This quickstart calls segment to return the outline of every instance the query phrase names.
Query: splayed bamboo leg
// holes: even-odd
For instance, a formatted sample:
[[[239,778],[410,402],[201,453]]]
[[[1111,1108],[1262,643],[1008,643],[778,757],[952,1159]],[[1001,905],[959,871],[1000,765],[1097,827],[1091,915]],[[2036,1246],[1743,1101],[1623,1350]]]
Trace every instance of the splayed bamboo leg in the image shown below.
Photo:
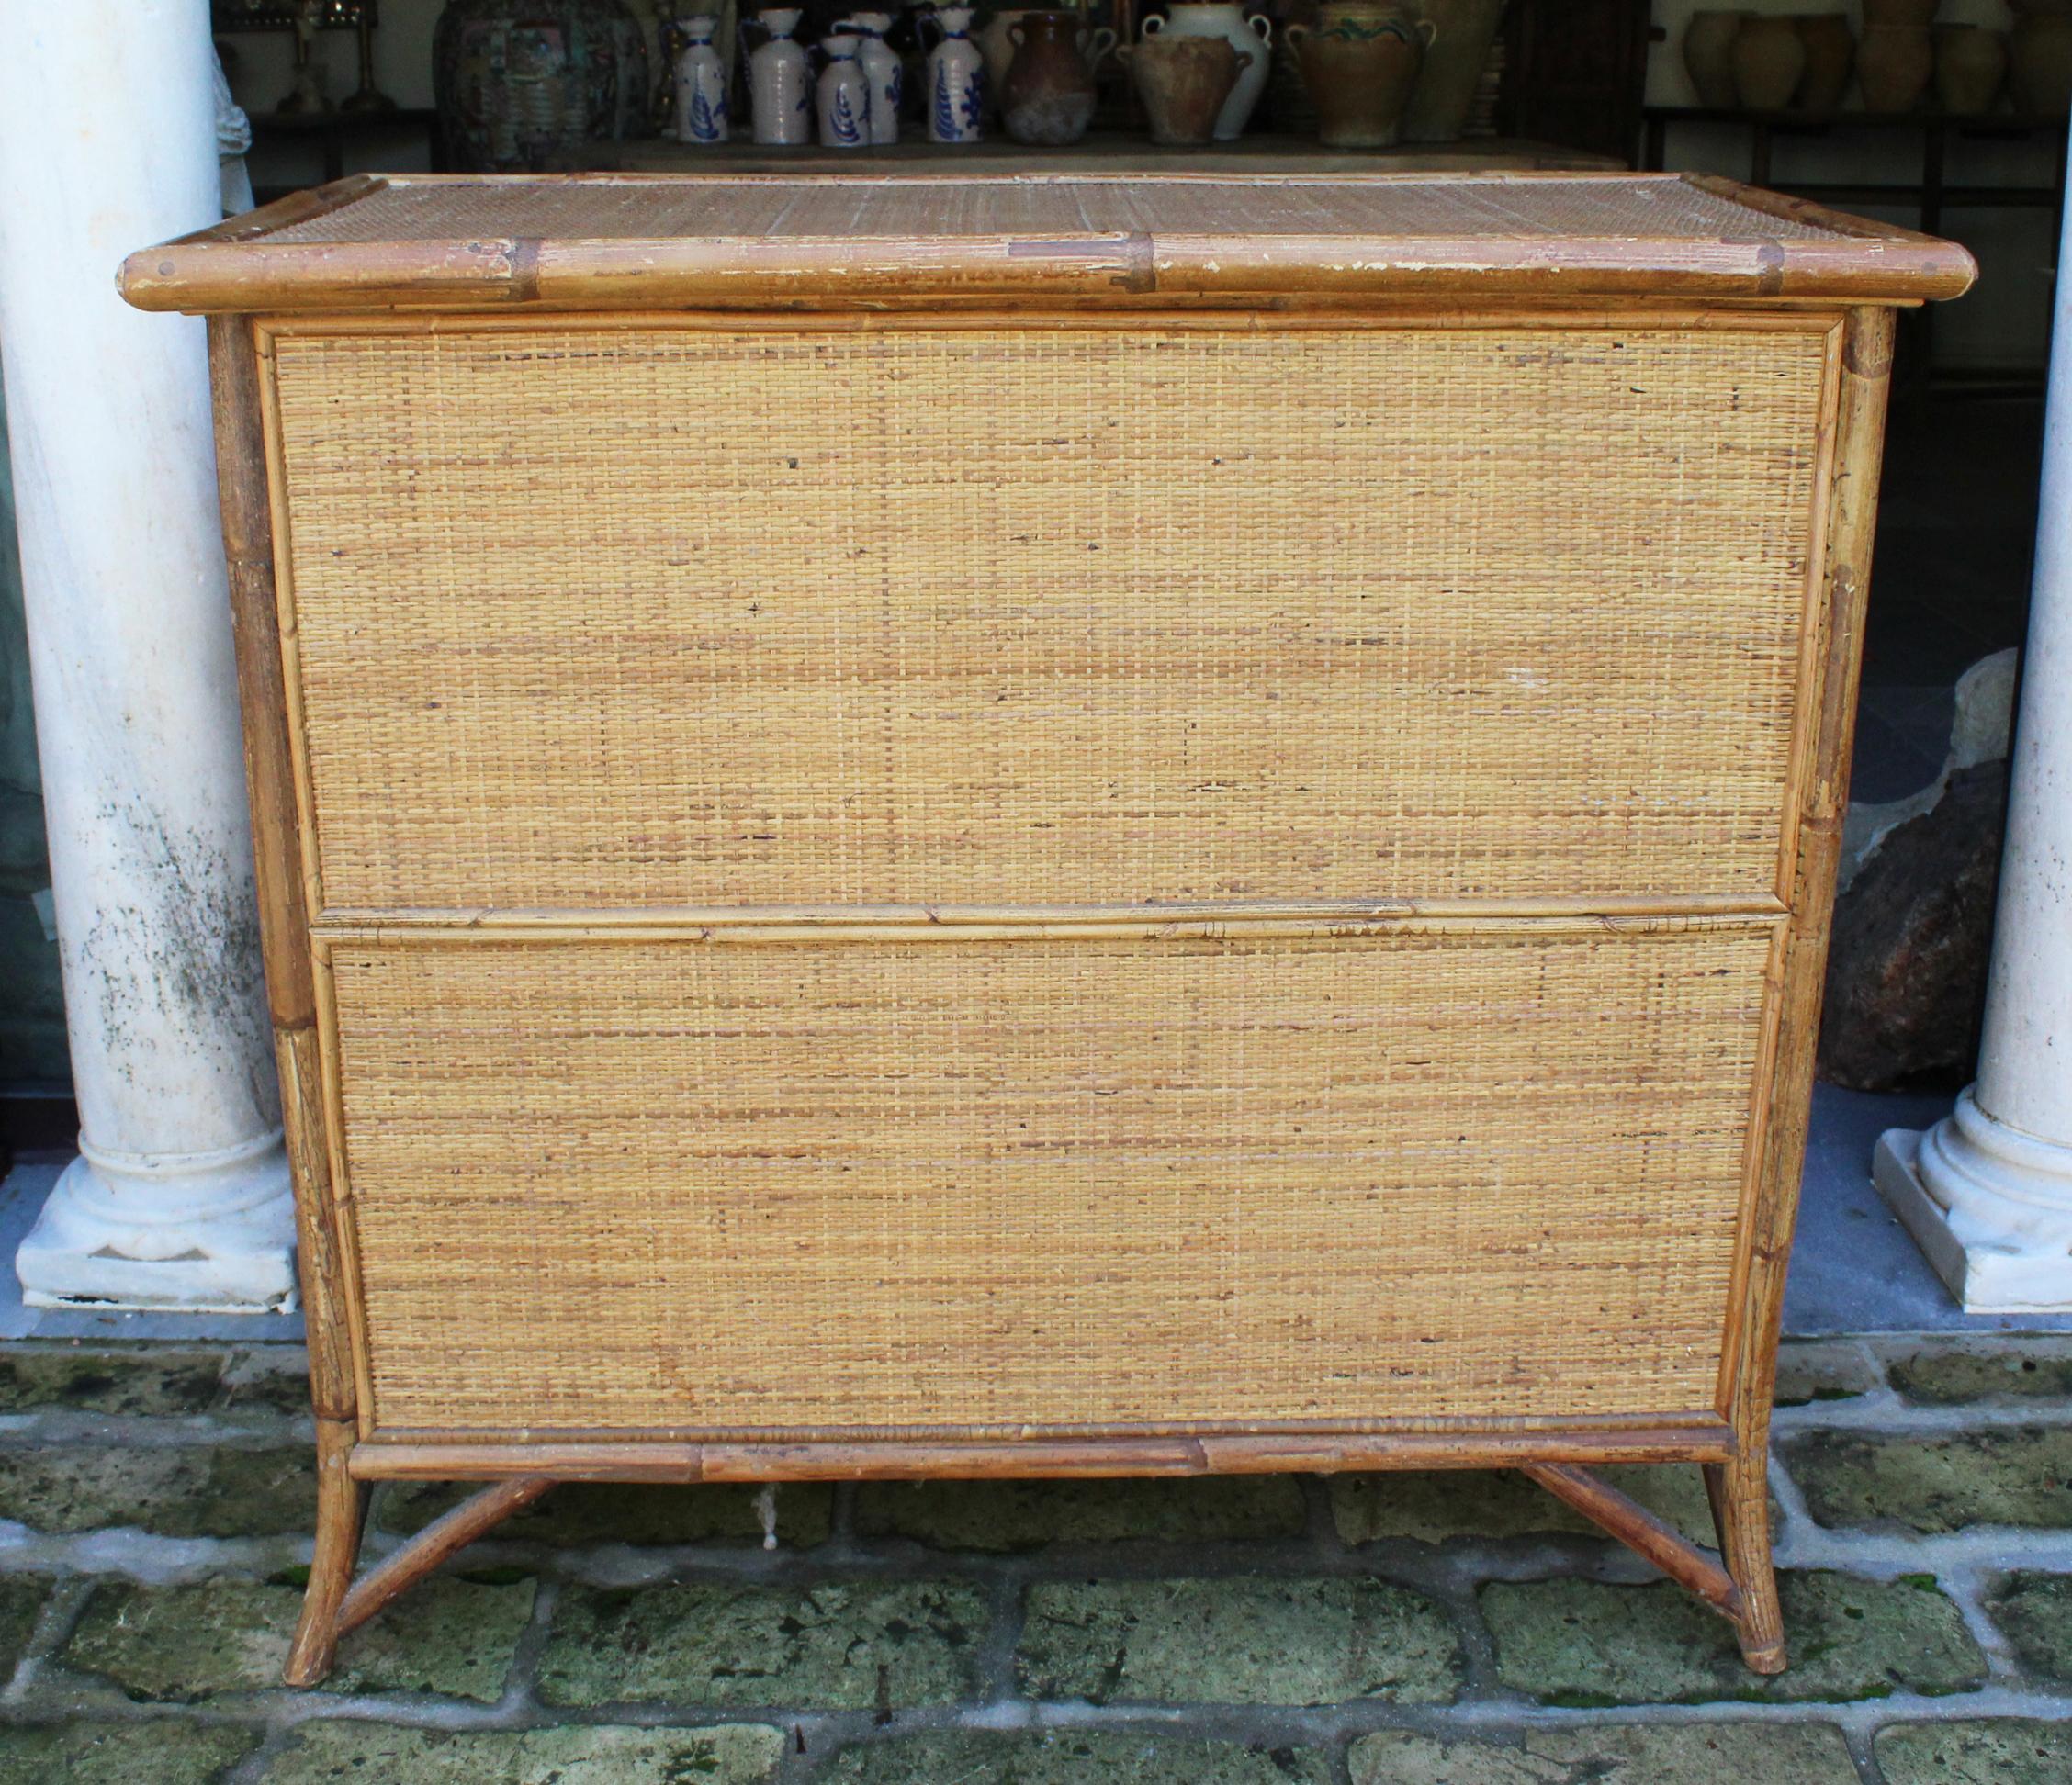
[[[551,1476],[527,1476],[499,1482],[482,1489],[424,1528],[355,1585],[337,1611],[338,1634],[343,1635],[367,1620],[453,1555],[545,1494],[556,1482]]]
[[[1742,1454],[1727,1465],[1703,1465],[1722,1545],[1717,1559],[1628,1498],[1585,1470],[1567,1465],[1529,1465],[1522,1472],[1699,1597],[1734,1624],[1746,1663],[1757,1673],[1780,1673],[1785,1665],[1781,1619],[1770,1553],[1766,1487],[1762,1457]],[[1754,1484],[1751,1514],[1749,1499],[1751,1474]]]
[[[366,1489],[349,1476],[348,1463],[355,1434],[350,1420],[319,1418],[316,1423],[318,1459],[318,1499],[315,1549],[302,1609],[283,1676],[288,1686],[306,1687],[321,1681],[331,1670],[340,1633],[338,1612],[347,1594],[361,1539]]]
[[[1761,1674],[1780,1674],[1788,1664],[1772,1554],[1765,1445],[1742,1452],[1726,1464],[1703,1465],[1724,1559],[1741,1592],[1742,1607],[1735,1621],[1744,1658],[1752,1670]]]

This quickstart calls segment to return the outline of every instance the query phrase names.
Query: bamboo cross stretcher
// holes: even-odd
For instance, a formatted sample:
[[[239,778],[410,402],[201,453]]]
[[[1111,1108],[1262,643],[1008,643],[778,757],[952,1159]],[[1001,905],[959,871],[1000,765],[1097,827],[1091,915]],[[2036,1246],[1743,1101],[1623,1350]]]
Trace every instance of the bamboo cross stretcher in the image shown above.
[[[1766,1514],[1769,1412],[1846,778],[1895,308],[1965,289],[1961,250],[1721,182],[1676,176],[942,175],[351,180],[130,260],[131,302],[207,312],[267,977],[297,1203],[321,1471],[316,1554],[288,1678],[322,1678],[342,1634],[559,1480],[711,1482],[1516,1467],[1721,1612],[1759,1671],[1785,1663]],[[365,1490],[385,1478],[489,1484],[356,1577]],[[1593,1473],[1628,1461],[1702,1467],[1720,1541],[1703,1550]]]

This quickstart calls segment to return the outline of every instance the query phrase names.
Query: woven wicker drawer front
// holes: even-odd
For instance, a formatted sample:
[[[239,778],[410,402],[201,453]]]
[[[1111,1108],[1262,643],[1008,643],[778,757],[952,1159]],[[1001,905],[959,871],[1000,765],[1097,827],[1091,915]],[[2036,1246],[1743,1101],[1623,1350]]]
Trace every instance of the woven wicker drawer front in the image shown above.
[[[1765,894],[1774,890],[1807,587],[1828,337],[1815,329],[1515,326],[1235,330],[1129,322],[1119,328],[715,329],[596,325],[278,336],[274,346],[302,715],[324,897],[331,909],[849,903],[1125,903],[1167,899]]]
[[[337,945],[332,951],[347,1154],[377,1430],[535,1429],[683,1431],[1231,1424],[1536,1414],[1634,1415],[1711,1409],[1728,1299],[1770,930],[1765,927],[1307,940]]]

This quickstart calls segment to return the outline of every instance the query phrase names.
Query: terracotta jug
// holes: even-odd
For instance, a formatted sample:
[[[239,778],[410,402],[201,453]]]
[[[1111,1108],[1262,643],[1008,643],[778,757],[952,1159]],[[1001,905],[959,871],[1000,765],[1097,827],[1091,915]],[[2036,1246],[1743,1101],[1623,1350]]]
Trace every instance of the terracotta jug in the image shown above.
[[[1855,38],[1845,14],[1835,12],[1800,15],[1794,19],[1806,51],[1805,68],[1793,101],[1797,108],[1818,113],[1828,113],[1839,110],[1852,72],[1855,53]]]
[[[1684,62],[1701,106],[1720,109],[1733,108],[1738,102],[1730,58],[1733,42],[1751,14],[1739,10],[1706,9],[1693,13],[1682,44]]]
[[[1992,110],[2008,71],[2009,53],[2004,34],[1974,25],[1938,27],[1933,35],[1935,91],[1942,110],[1953,115],[1979,115]]]
[[[1252,56],[1263,45],[1270,49],[1273,33],[1272,22],[1265,14],[1249,13],[1235,0],[1170,0],[1166,14],[1145,17],[1140,35],[1199,36],[1223,39],[1241,56]],[[1238,140],[1265,90],[1269,72],[1265,55],[1261,55],[1241,68],[1239,78],[1223,106],[1214,134],[1218,140]]]
[[[1025,11],[1008,30],[1015,51],[998,97],[1005,129],[1011,139],[1021,144],[1059,146],[1077,141],[1091,122],[1098,93],[1080,41],[1085,29],[1081,15],[1072,10]]]
[[[1196,146],[1211,142],[1218,116],[1253,51],[1241,56],[1226,39],[1178,35],[1155,34],[1120,51],[1129,66],[1148,120],[1152,141],[1167,146]]]
[[[2010,41],[2009,78],[2016,111],[2044,116],[2062,116],[2072,107],[2072,16],[2052,12],[2024,11],[2018,17]]]
[[[1786,15],[1773,15],[1748,18],[1733,43],[1729,57],[1740,106],[1755,110],[1777,110],[1788,106],[1807,68],[1807,50],[1795,20]]]
[[[1866,110],[1891,114],[1912,109],[1925,92],[1932,73],[1933,53],[1929,30],[1923,26],[1866,26],[1857,54],[1857,73]]]
[[[1319,112],[1319,141],[1333,149],[1384,147],[1397,141],[1402,118],[1435,28],[1428,20],[1418,20],[1388,0],[1324,0],[1314,28],[1293,27],[1306,86]]]

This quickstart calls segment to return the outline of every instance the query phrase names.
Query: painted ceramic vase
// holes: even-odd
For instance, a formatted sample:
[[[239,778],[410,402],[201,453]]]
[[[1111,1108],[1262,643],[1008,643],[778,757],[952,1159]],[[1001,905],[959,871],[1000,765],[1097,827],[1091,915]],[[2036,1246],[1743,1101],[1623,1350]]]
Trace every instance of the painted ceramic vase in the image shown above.
[[[1807,49],[1795,19],[1787,16],[1775,15],[1747,19],[1733,43],[1729,57],[1740,103],[1749,109],[1775,110],[1788,107],[1807,68]]]
[[[449,0],[434,30],[434,90],[447,152],[457,170],[472,172],[546,171],[580,163],[588,141],[622,140],[648,127],[652,106],[646,35],[621,0]]]
[[[905,75],[898,53],[884,40],[893,22],[891,14],[864,11],[840,21],[837,29],[853,33],[860,39],[858,60],[870,87],[869,140],[875,145],[896,143]]]
[[[727,140],[729,125],[727,67],[712,41],[717,20],[701,14],[681,21],[688,40],[679,58],[675,73],[676,99],[674,112],[679,140],[689,144],[716,144]]]
[[[1010,28],[1009,35],[1016,51],[998,96],[1004,127],[1011,140],[1026,145],[1062,146],[1078,140],[1091,121],[1098,95],[1081,44],[1086,27],[1077,12],[1063,10],[1028,10]]]
[[[749,57],[749,78],[754,140],[763,145],[795,145],[808,143],[813,137],[815,84],[806,51],[792,38],[803,16],[800,8],[764,9],[754,16],[768,36]]]
[[[1223,39],[1157,34],[1122,51],[1146,115],[1152,141],[1166,146],[1197,146],[1210,143],[1220,111],[1244,69],[1244,56],[1265,55],[1264,48],[1240,54]]]
[[[1269,72],[1267,56],[1254,51],[1271,43],[1272,25],[1263,14],[1247,15],[1234,0],[1175,0],[1166,17],[1151,16],[1144,20],[1142,34],[1147,37],[1174,34],[1215,37],[1227,40],[1237,53],[1251,57],[1221,110],[1213,134],[1217,140],[1233,140],[1241,136],[1266,87]]]
[[[863,148],[869,145],[870,85],[858,57],[861,39],[853,33],[837,33],[823,39],[821,47],[826,59],[817,84],[818,139],[823,147],[839,149]]]
[[[1801,15],[1794,19],[1806,52],[1805,67],[1792,103],[1800,109],[1824,114],[1839,110],[1854,68],[1855,38],[1846,15],[1836,12]]]
[[[1434,27],[1387,0],[1324,0],[1313,28],[1291,27],[1308,90],[1319,114],[1319,140],[1327,147],[1355,149],[1380,147],[1394,143]]]
[[[1865,108],[1873,112],[1894,113],[1910,110],[1925,92],[1932,74],[1933,54],[1930,32],[1924,25],[1886,26],[1866,25],[1858,49],[1856,70]]]
[[[939,143],[974,143],[982,140],[985,95],[985,72],[983,53],[968,35],[974,10],[965,6],[939,6],[935,17],[942,36],[929,58],[929,139]]]
[[[1938,27],[1933,35],[1935,88],[1942,109],[1953,115],[1974,116],[1989,112],[1999,97],[2008,70],[2009,55],[2006,38],[2002,33],[1975,25]]]
[[[1736,107],[1737,97],[1731,62],[1732,44],[1751,14],[1742,10],[1705,9],[1693,13],[1682,41],[1683,59],[1700,106],[1726,110]]]

